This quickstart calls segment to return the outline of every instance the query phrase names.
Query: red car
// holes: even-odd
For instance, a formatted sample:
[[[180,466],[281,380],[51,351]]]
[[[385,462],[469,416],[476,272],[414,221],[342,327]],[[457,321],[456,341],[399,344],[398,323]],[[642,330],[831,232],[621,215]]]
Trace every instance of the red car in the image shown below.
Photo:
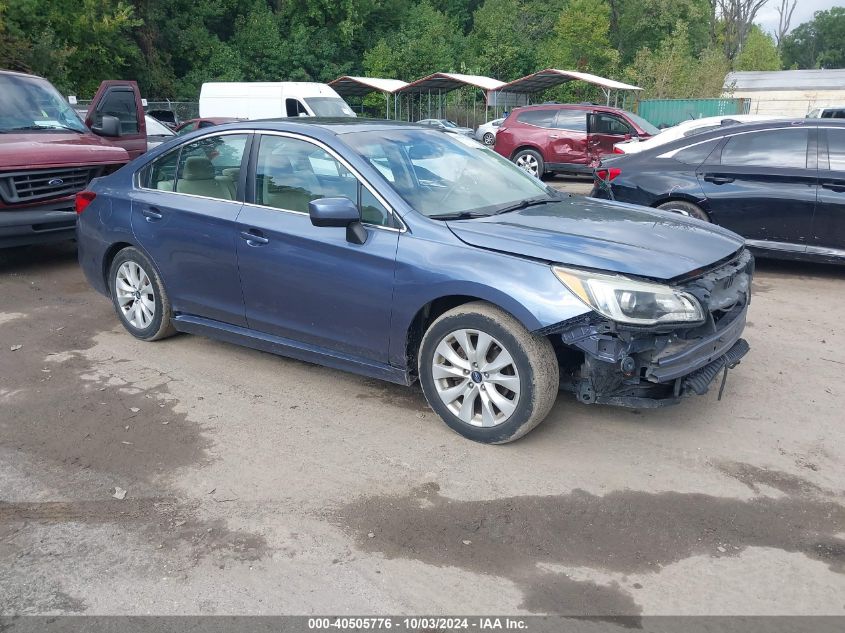
[[[558,172],[581,173],[591,173],[601,156],[613,153],[613,144],[636,137],[643,139],[648,138],[661,132],[656,127],[635,114],[617,108],[587,104],[546,104],[516,108],[507,118],[496,133],[495,151],[534,175],[540,177]]]

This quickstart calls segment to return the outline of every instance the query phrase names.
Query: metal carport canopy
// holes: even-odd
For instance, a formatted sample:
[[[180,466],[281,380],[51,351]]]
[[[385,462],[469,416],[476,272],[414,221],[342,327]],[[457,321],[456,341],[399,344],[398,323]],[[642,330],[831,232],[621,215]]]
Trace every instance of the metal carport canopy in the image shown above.
[[[342,76],[328,83],[341,97],[352,96],[364,96],[372,92],[380,92],[392,94],[408,85],[405,81],[393,79],[376,78],[349,76]]]
[[[581,80],[599,86],[607,93],[611,90],[642,90],[642,88],[614,80],[583,72],[562,70],[549,68],[506,83],[496,90],[503,92],[514,92],[528,94],[536,93],[570,81]]]
[[[466,86],[473,86],[486,91],[495,91],[504,86],[504,82],[489,77],[481,76],[438,72],[410,83],[397,91],[408,94],[414,93],[419,94],[435,91],[448,92]]]

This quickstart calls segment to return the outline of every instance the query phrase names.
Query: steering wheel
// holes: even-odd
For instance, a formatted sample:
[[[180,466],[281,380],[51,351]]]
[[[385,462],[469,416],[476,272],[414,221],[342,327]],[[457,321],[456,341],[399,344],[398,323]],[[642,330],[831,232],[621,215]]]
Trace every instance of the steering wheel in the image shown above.
[[[437,204],[443,204],[451,197],[455,194],[460,193],[472,194],[479,192],[480,182],[477,175],[473,174],[474,170],[464,169],[458,178],[454,180],[451,186],[447,187],[444,193],[437,202]]]

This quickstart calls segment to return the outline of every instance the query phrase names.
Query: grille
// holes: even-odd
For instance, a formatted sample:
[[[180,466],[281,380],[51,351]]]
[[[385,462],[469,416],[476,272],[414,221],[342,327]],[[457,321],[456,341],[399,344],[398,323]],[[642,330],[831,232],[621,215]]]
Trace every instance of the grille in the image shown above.
[[[63,168],[57,169],[29,170],[3,174],[0,178],[0,195],[6,204],[24,203],[32,201],[69,196],[83,190],[93,177],[98,175],[99,168]]]

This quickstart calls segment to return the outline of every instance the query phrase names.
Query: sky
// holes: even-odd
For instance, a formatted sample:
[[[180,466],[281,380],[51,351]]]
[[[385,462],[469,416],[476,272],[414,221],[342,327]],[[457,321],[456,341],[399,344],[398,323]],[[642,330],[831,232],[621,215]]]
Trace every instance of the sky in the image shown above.
[[[813,16],[816,11],[829,9],[835,6],[845,6],[845,0],[798,0],[790,25],[792,29],[804,22],[809,21]],[[772,32],[777,29],[778,21],[777,7],[781,5],[781,0],[768,0],[768,3],[761,9],[756,18],[755,22],[759,24],[767,31]]]

